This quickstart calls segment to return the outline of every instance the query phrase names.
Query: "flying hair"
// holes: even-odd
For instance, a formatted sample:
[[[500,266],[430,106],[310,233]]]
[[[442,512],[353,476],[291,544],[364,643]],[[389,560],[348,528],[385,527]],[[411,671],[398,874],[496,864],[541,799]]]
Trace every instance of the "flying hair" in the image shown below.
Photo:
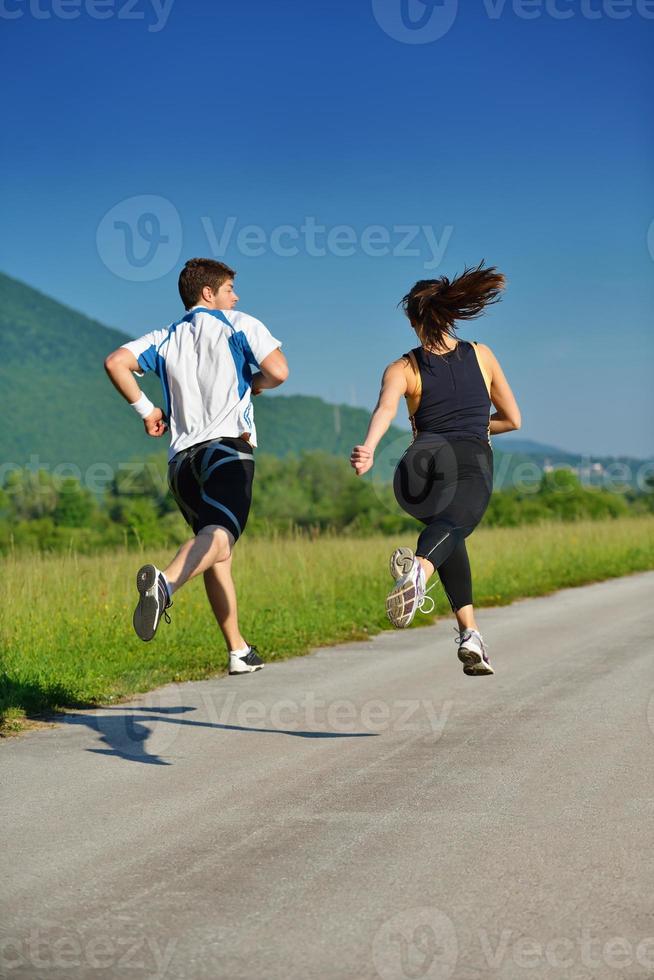
[[[445,336],[453,337],[454,324],[459,320],[470,320],[479,317],[485,308],[500,301],[502,292],[506,284],[505,277],[493,266],[484,267],[484,259],[477,267],[465,268],[463,272],[451,280],[446,276],[431,280],[419,280],[400,302],[424,347],[443,347]]]

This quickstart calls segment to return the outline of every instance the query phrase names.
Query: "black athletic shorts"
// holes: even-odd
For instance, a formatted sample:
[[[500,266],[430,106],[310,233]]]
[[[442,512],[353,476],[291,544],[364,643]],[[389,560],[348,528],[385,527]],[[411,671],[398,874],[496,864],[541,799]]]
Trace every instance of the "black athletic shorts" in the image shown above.
[[[179,451],[168,463],[168,484],[182,514],[195,533],[208,525],[219,525],[231,532],[236,541],[245,528],[250,510],[255,463],[253,449],[244,438],[224,438],[207,441]]]

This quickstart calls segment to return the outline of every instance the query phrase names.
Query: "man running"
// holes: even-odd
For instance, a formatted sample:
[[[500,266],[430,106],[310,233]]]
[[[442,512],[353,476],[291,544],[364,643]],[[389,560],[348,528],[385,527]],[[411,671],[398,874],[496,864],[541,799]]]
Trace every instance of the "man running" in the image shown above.
[[[152,564],[144,564],[137,573],[138,602],[133,617],[134,630],[143,641],[152,641],[162,616],[169,622],[167,611],[174,593],[189,580],[202,572],[209,601],[229,651],[229,674],[248,673],[263,668],[263,661],[241,635],[238,622],[236,593],[231,573],[233,547],[245,528],[251,503],[256,435],[251,397],[281,384],[288,378],[288,367],[279,342],[258,319],[235,310],[239,298],[234,291],[234,270],[212,259],[189,259],[180,275],[178,287],[187,314],[163,330],[155,330],[121,346],[105,359],[105,368],[114,386],[143,420],[147,434],[158,439],[170,429],[171,440],[168,458],[168,484],[178,506],[195,535],[181,546],[172,561],[163,571]],[[140,377],[153,370],[161,380],[164,408],[156,407],[139,388],[134,376]]]

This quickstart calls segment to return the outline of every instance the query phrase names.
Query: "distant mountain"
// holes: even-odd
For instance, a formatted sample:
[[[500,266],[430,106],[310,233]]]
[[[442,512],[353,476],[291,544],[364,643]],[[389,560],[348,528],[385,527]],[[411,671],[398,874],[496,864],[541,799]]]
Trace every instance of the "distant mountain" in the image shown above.
[[[91,319],[20,282],[0,273],[0,390],[2,394],[3,417],[0,429],[0,461],[21,465],[53,467],[66,462],[84,471],[95,462],[115,465],[161,451],[161,444],[147,437],[137,419],[113,389],[103,369],[104,356],[127,340],[127,335]],[[314,449],[345,456],[365,435],[370,412],[344,405],[331,405],[316,396],[259,396],[254,405],[261,450],[279,456]],[[582,456],[509,434],[493,437],[496,488],[512,485],[515,469],[525,462],[544,470],[554,465],[580,466]],[[410,432],[392,426],[378,453],[377,477],[389,479],[395,464],[410,441]],[[153,376],[147,376],[138,382],[154,401],[160,401],[159,381]],[[593,457],[592,481],[600,480],[611,459]],[[634,472],[642,461],[627,460]]]
[[[3,423],[0,429],[0,456],[3,461],[26,465],[71,463],[84,469],[94,462],[114,463],[151,450],[150,441],[111,386],[103,369],[104,356],[125,341],[124,334],[106,327],[15,280],[0,274],[0,336],[2,343],[0,363],[0,385],[3,407]]]
[[[513,452],[517,452],[529,455],[550,456],[560,457],[572,455],[569,451],[523,438],[512,433],[506,433],[501,436],[501,443]],[[500,437],[494,436],[494,441]]]

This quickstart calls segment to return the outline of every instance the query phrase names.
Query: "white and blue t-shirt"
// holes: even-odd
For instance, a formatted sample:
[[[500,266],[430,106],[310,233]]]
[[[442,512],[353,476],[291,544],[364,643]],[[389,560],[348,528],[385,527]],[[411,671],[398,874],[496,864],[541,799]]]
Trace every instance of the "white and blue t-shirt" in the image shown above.
[[[137,357],[140,371],[134,372],[141,378],[146,371],[154,371],[161,381],[164,401],[162,408],[168,420],[171,437],[169,460],[179,451],[201,442],[224,436],[234,438],[250,432],[250,445],[257,446],[251,396],[251,378],[267,356],[282,345],[258,319],[238,311],[211,310],[196,305],[180,320],[161,330],[156,330],[123,345]]]

